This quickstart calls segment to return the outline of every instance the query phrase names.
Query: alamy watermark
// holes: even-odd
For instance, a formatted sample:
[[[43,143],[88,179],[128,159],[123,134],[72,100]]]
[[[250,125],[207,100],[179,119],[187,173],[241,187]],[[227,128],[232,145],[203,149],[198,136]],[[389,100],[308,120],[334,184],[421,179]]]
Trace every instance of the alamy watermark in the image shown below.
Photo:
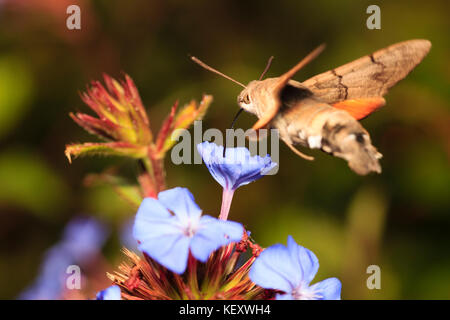
[[[376,29],[381,29],[381,10],[379,6],[377,5],[371,5],[367,7],[366,12],[366,13],[371,15],[367,18],[366,23],[367,28],[371,30]]]
[[[66,20],[66,25],[67,29],[72,30],[80,30],[81,28],[81,10],[79,6],[77,5],[71,5],[67,7],[66,12],[69,15]]]
[[[371,274],[367,279],[366,284],[368,289],[372,290],[375,289],[381,289],[381,270],[379,266],[377,265],[371,265],[367,267],[366,272],[367,274]]]
[[[81,270],[79,266],[77,265],[69,265],[66,270],[66,274],[68,274],[68,275],[66,279],[66,288],[70,290],[77,290],[81,289]]]

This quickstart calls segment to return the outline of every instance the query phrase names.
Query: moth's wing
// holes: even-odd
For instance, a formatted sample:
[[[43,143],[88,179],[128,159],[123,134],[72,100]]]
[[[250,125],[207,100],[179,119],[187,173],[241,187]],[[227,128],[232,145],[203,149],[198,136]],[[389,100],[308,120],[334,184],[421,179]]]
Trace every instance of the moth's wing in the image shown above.
[[[292,68],[288,71],[279,77],[278,77],[276,82],[270,91],[271,93],[270,99],[265,103],[266,107],[266,111],[252,127],[255,130],[265,127],[277,114],[282,104],[281,101],[281,93],[293,76],[303,67],[311,61],[316,57],[324,50],[325,46],[322,44],[314,50]]]
[[[353,99],[341,101],[334,104],[333,103],[333,107],[340,109],[345,110],[357,120],[360,120],[366,117],[378,109],[385,105],[385,99],[382,97],[374,97],[372,98],[367,98]]]
[[[301,83],[307,87],[321,100],[330,104],[334,104],[341,101],[355,99],[374,97],[383,97],[391,87],[408,75],[422,60],[427,54],[431,47],[430,41],[418,39],[397,43],[339,67],[315,76]]]

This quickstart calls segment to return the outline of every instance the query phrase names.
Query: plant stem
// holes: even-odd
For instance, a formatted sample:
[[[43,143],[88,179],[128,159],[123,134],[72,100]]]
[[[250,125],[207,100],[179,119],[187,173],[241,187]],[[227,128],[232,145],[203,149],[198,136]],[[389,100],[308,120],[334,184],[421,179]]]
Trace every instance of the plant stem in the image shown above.
[[[141,187],[143,195],[143,197],[151,197],[156,198],[157,194],[157,192],[155,184],[155,180],[153,172],[153,170],[151,162],[144,158],[144,159],[139,160],[139,165],[140,163],[142,171],[138,176],[138,181]]]
[[[164,159],[164,158],[155,157],[149,154],[149,158],[152,164],[154,180],[155,182],[156,189],[160,192],[166,189],[165,180]]]

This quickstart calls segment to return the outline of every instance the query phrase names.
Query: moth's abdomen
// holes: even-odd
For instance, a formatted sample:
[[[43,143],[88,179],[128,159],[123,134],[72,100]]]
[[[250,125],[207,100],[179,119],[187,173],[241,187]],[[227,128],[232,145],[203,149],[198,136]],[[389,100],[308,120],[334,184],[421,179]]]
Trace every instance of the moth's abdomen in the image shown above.
[[[372,144],[368,132],[363,128],[359,122],[352,117],[345,119],[334,119],[331,116],[321,129],[321,149],[326,152],[338,157],[345,159],[352,170],[361,175],[365,175],[371,172],[381,173],[381,167],[378,161],[382,156]]]
[[[283,108],[283,110],[275,120],[274,118],[274,123],[283,126],[292,143],[297,144],[311,148],[320,148],[320,139],[322,128],[328,120],[332,114],[338,114],[342,112],[325,103],[316,100],[312,98],[306,98],[299,102],[294,106]]]
[[[346,111],[337,109],[325,103],[318,101],[313,98],[307,98],[300,102],[296,105],[286,109],[275,118],[272,125],[280,130],[280,135],[282,139],[293,144],[297,144],[314,149],[318,148],[325,152],[337,157],[345,159],[352,170],[361,175],[365,175],[373,171],[380,173],[381,169],[379,162],[381,155],[371,143],[371,139],[367,131]]]

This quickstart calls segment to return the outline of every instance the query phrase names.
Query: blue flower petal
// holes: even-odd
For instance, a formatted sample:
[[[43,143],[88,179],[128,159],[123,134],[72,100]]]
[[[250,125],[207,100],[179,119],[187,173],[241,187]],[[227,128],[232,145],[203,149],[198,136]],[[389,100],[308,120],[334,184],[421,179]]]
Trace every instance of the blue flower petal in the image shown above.
[[[141,204],[136,215],[133,230],[133,235],[137,241],[142,243],[147,240],[151,241],[151,238],[156,238],[161,235],[164,235],[168,233],[175,233],[179,230],[176,226],[175,218],[170,213],[158,200],[151,198],[145,198]]]
[[[171,216],[170,212],[167,209],[161,202],[156,199],[152,198],[144,198],[138,210],[137,215],[142,214],[144,213],[150,217],[157,218],[166,218]]]
[[[175,216],[170,216],[166,218],[152,218],[151,212],[139,211],[136,217],[133,234],[139,243],[138,247],[140,251],[144,252],[159,263],[172,271],[180,274],[184,272],[186,268],[189,249],[189,238],[183,232],[182,225],[181,227],[178,220]]]
[[[163,191],[158,194],[158,200],[168,209],[175,213],[179,218],[183,220],[191,218],[198,218],[201,214],[201,210],[195,202],[193,196],[188,189],[184,188],[177,187],[175,188]]]
[[[226,188],[230,182],[226,180],[226,176],[220,169],[220,158],[215,157],[215,153],[220,152],[220,147],[223,153],[223,146],[217,146],[214,144],[205,142],[197,145],[197,149],[199,153],[202,157],[205,164],[213,177],[222,187]]]
[[[153,242],[158,240],[158,238],[163,237],[170,235],[183,235],[182,229],[175,217],[171,217],[164,219],[152,219],[147,217],[143,215],[137,215],[135,221],[133,232],[134,236],[140,245],[151,241]]]
[[[288,238],[287,246],[291,256],[291,260],[297,270],[299,270],[294,281],[299,284],[302,282],[308,285],[314,278],[319,268],[319,263],[317,258],[315,254],[311,251],[297,244],[293,238],[290,235]]]
[[[121,294],[120,287],[116,285],[112,285],[114,286],[111,286],[102,291],[98,292],[97,297],[96,295],[96,300],[121,300]]]
[[[320,296],[318,299],[325,300],[340,300],[341,298],[341,282],[336,278],[328,278],[309,287],[309,289],[317,295]]]
[[[280,244],[276,244],[271,246],[263,251],[254,262],[250,270],[249,277],[256,284],[267,289],[274,289],[283,291],[290,294],[298,284],[292,282],[299,270],[295,269],[293,265],[290,262],[290,255],[287,247]]]
[[[290,294],[277,294],[276,296],[276,300],[295,300],[293,296],[289,293]]]
[[[191,241],[190,249],[194,257],[205,263],[211,253],[222,246],[233,242],[237,242],[241,240],[243,235],[244,229],[242,225],[236,222],[230,221],[224,221],[208,216],[202,216],[198,229]]]
[[[235,148],[226,148],[225,158],[223,154],[223,146],[219,146],[213,143],[205,142],[197,145],[197,149],[211,174],[214,178],[224,189],[235,190],[239,187],[259,179],[278,164],[272,162],[269,154],[264,157],[257,156],[251,156],[250,151],[246,148],[241,147]]]
[[[139,249],[149,255],[149,256],[168,269],[178,274],[182,274],[186,269],[189,250],[190,239],[180,233],[181,234],[169,234],[157,237],[150,241],[148,240],[139,245]]]

